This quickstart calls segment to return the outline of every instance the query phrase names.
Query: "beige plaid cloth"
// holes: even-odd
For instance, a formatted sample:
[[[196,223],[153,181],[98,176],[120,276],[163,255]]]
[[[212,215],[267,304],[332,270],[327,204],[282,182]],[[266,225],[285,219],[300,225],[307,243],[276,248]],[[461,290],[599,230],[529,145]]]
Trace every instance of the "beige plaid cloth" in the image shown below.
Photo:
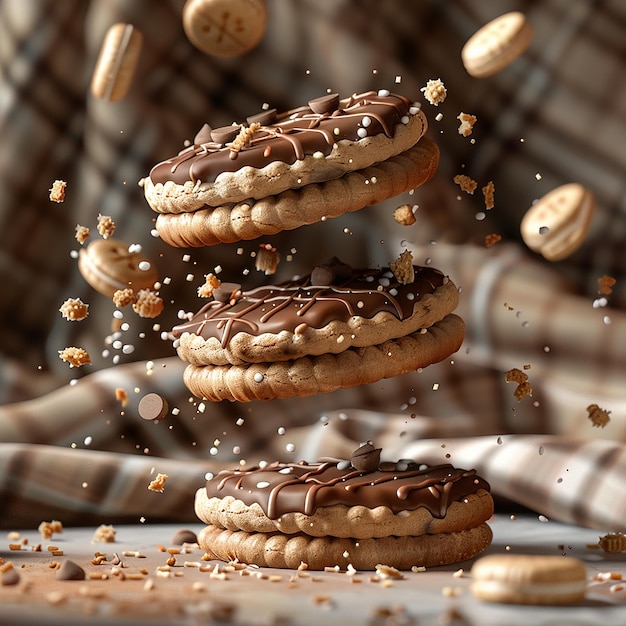
[[[57,518],[67,524],[194,519],[193,494],[206,473],[241,461],[315,459],[320,456],[346,457],[361,441],[373,439],[388,458],[411,457],[422,462],[474,467],[490,482],[501,507],[525,506],[547,517],[612,531],[626,530],[626,279],[625,230],[626,112],[623,49],[626,4],[618,0],[512,2],[506,8],[525,10],[536,32],[528,52],[504,72],[488,80],[472,80],[461,67],[459,50],[468,37],[502,8],[479,0],[373,1],[268,0],[269,22],[266,38],[254,52],[239,59],[208,58],[188,44],[181,27],[182,0],[5,0],[0,6],[0,258],[0,527],[34,527],[43,519]],[[340,219],[267,238],[283,254],[277,281],[337,254],[353,265],[389,263],[406,246],[418,264],[431,264],[448,273],[461,290],[460,313],[469,328],[460,352],[440,364],[377,384],[318,397],[261,403],[201,405],[182,386],[182,364],[149,323],[132,322],[133,354],[125,355],[102,342],[110,334],[112,305],[85,285],[71,256],[75,223],[93,226],[99,213],[114,217],[119,238],[139,243],[173,281],[165,293],[168,305],[160,321],[163,330],[176,323],[178,311],[198,308],[195,283],[184,280],[188,271],[200,276],[221,264],[228,279],[239,280],[257,243],[190,251],[191,261],[150,235],[153,217],[136,183],[155,162],[176,152],[207,120],[214,127],[247,117],[268,103],[283,111],[331,89],[344,94],[386,86],[419,98],[419,87],[440,76],[448,88],[448,98],[437,110],[423,103],[443,156],[437,178],[414,193]],[[578,180],[596,194],[599,207],[584,245],[566,261],[550,265],[526,250],[519,238],[519,220],[532,201],[558,184]],[[113,105],[88,96],[90,76],[105,29],[116,21],[131,21],[145,33],[139,70],[127,99]],[[463,194],[451,181],[459,172],[496,185],[496,206],[481,219],[482,197]],[[149,391],[166,397],[171,412],[159,423],[141,420],[136,404]],[[71,371],[56,356],[67,345],[84,345],[94,357],[94,365]],[[68,296],[90,302],[90,318],[70,325],[57,310]],[[518,401],[504,374],[514,367],[526,372],[533,394]],[[419,205],[415,227],[396,225],[390,213],[402,201]],[[459,112],[476,113],[475,144],[457,134]],[[598,305],[598,277],[607,274],[617,279],[607,307]],[[49,203],[48,188],[57,177],[69,182],[65,203]],[[586,408],[593,403],[611,414],[605,428],[593,426]],[[146,489],[158,472],[169,474],[163,494]],[[496,231],[502,242],[486,249],[483,237]],[[117,387],[129,392],[128,407],[115,400]],[[250,285],[262,280],[251,265]]]

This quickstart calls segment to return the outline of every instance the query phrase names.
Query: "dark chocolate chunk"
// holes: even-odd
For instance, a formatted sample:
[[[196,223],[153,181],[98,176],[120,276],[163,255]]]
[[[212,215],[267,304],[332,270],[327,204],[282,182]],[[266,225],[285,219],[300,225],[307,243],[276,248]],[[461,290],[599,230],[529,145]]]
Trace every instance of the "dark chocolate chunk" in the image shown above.
[[[197,538],[196,534],[192,531],[188,529],[178,529],[172,537],[171,542],[174,545],[181,545],[184,543],[197,543]]]
[[[247,118],[247,123],[250,125],[254,123],[258,123],[264,126],[270,125],[276,121],[277,115],[277,110],[275,108],[266,110],[260,112]]]
[[[194,138],[193,143],[196,144],[201,144],[210,143],[213,139],[211,134],[212,130],[210,126],[205,123],[197,133]]]
[[[308,104],[312,111],[317,114],[329,114],[336,110],[339,104],[339,95],[335,93],[319,97],[309,101]]]
[[[369,441],[354,451],[351,457],[352,466],[359,471],[375,471],[378,467],[380,460],[381,450],[380,448],[376,449]]]
[[[229,126],[226,126],[215,129],[211,129],[210,134],[213,141],[219,144],[225,144],[235,139],[241,130],[241,126],[237,125],[233,125]]]
[[[57,580],[69,581],[72,580],[85,580],[85,570],[72,560],[65,560],[57,571],[56,576]]]

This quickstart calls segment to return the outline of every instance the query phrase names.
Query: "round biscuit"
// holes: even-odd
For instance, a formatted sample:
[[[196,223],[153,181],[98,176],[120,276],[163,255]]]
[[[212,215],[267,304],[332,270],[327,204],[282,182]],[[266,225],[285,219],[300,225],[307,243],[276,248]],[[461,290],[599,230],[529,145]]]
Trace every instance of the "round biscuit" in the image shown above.
[[[161,214],[157,217],[156,228],[163,240],[175,247],[196,247],[249,240],[296,228],[359,210],[369,205],[374,205],[424,184],[434,176],[439,162],[439,151],[435,143],[423,137],[414,147],[401,154],[380,163],[324,183],[309,184],[297,190],[290,190],[255,201],[250,200],[233,205],[227,205],[176,214]]]
[[[95,239],[86,247],[79,250],[78,267],[81,274],[88,284],[101,294],[111,297],[119,289],[131,288],[135,291],[152,288],[158,277],[156,268],[152,262],[139,252],[129,252],[129,245],[116,239]]]
[[[131,24],[119,23],[110,27],[105,36],[92,77],[91,86],[91,92],[95,97],[113,102],[121,100],[126,94],[130,86],[136,68],[143,42],[143,34]]]
[[[492,532],[487,524],[482,524],[474,528],[452,533],[444,533],[411,537],[388,537],[373,539],[363,539],[320,537],[311,537],[303,534],[287,535],[280,533],[253,533],[225,530],[209,525],[198,532],[198,543],[209,557],[229,561],[236,559],[244,563],[267,567],[296,569],[304,562],[311,571],[337,566],[344,569],[351,565],[358,570],[374,570],[379,565],[385,565],[405,570],[415,566],[433,567],[462,561],[472,558],[489,546],[492,539]]]
[[[186,331],[180,336],[177,350],[181,359],[193,365],[235,365],[288,361],[308,356],[317,356],[328,353],[337,354],[351,348],[362,348],[383,343],[428,328],[455,310],[459,299],[458,289],[450,279],[443,284],[437,287],[433,293],[424,295],[415,301],[412,315],[402,321],[390,312],[380,311],[372,319],[354,314],[346,321],[333,320],[319,329],[309,325],[295,332],[284,330],[278,333],[264,333],[255,335],[242,331],[233,334],[225,347],[217,337],[206,338]]]
[[[267,10],[264,0],[187,0],[183,8],[183,28],[188,39],[198,49],[210,55],[221,57],[231,57],[245,54],[258,45],[265,34],[267,19]]]
[[[303,357],[292,361],[220,366],[204,366],[188,365],[184,373],[184,383],[196,397],[215,402],[223,400],[245,402],[278,398],[304,397],[370,383],[409,372],[443,360],[460,348],[464,337],[465,325],[461,318],[454,314],[450,314],[423,332],[419,331],[378,345],[347,350],[339,354],[325,354],[314,357]]]
[[[471,589],[474,595],[480,599],[491,602],[538,605],[558,605],[571,604],[581,601],[585,596],[587,574],[584,564],[574,557],[513,554],[496,554],[483,557],[474,564],[471,571],[472,579]]]
[[[595,198],[591,192],[578,183],[568,183],[555,188],[537,201],[526,213],[522,219],[520,226],[521,235],[525,243],[531,250],[541,253],[547,260],[558,261],[566,258],[578,249],[585,239],[595,210]]]
[[[533,37],[533,29],[523,13],[514,11],[502,15],[483,26],[469,39],[463,47],[461,53],[462,62],[467,72],[473,77],[482,78],[490,76],[504,69],[525,51]]]
[[[247,166],[232,172],[222,172],[210,183],[189,180],[180,185],[172,181],[153,183],[149,175],[143,181],[145,197],[150,207],[157,213],[180,213],[191,212],[208,207],[229,208],[238,203],[249,203],[251,199],[258,200],[279,194],[290,189],[297,190],[312,185],[340,178],[349,172],[363,170],[407,151],[420,141],[427,129],[428,123],[425,115],[420,109],[407,118],[406,123],[398,124],[392,138],[382,133],[360,139],[356,141],[342,139],[334,144],[329,154],[322,158],[308,154],[292,163],[274,161],[261,168]],[[422,167],[428,172],[432,166],[433,148],[428,145],[427,152],[430,156]],[[302,216],[304,209],[298,206],[291,209],[297,211],[296,219],[304,223]],[[368,186],[372,173],[370,177],[362,176],[360,180],[361,186]],[[420,167],[419,163],[409,164],[412,169]],[[367,189],[359,191],[367,196]],[[400,193],[405,189],[401,189],[395,193]],[[373,203],[370,199],[364,203]],[[347,212],[343,209],[339,214]]]
[[[434,518],[425,507],[396,514],[389,507],[381,506],[371,509],[365,506],[353,506],[339,505],[320,507],[311,515],[297,512],[284,514],[276,519],[269,519],[258,504],[248,505],[230,495],[223,498],[207,498],[206,488],[199,488],[196,493],[194,506],[196,514],[203,522],[227,530],[251,532],[280,532],[284,534],[303,533],[310,536],[366,539],[390,536],[418,536],[428,534],[456,532],[475,527],[489,519],[493,513],[493,500],[488,491],[480,489],[477,493],[468,495],[461,501],[454,501],[449,504],[444,518]]]

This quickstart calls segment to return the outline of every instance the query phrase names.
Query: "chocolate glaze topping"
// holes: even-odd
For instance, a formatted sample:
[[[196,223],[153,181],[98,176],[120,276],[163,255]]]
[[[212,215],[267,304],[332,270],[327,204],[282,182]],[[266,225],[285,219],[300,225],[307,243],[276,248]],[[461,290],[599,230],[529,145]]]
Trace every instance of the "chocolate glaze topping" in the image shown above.
[[[228,143],[233,140],[240,126],[221,128],[219,132],[211,132],[211,140],[206,140],[206,134],[193,138],[204,142],[192,144],[177,155],[158,164],[151,170],[150,177],[153,183],[164,183],[168,181],[183,185],[186,181],[212,183],[221,172],[234,172],[246,166],[261,168],[273,161],[281,161],[290,164],[316,153],[328,155],[336,142],[344,139],[353,141],[383,133],[389,137],[393,137],[397,126],[408,122],[411,111],[410,101],[403,96],[371,91],[341,100],[334,94],[313,100],[311,105],[277,116],[273,109],[247,119],[262,123],[260,129],[255,133],[246,147],[237,151],[231,150]]]
[[[416,303],[447,281],[443,273],[434,268],[415,266],[415,281],[406,285],[398,282],[388,268],[351,270],[347,265],[336,262],[341,271],[338,275],[328,274],[333,280],[333,284],[313,284],[310,278],[323,274],[315,271],[304,277],[275,286],[265,286],[242,292],[238,298],[211,300],[188,322],[175,326],[173,332],[175,338],[187,332],[206,338],[218,338],[224,348],[234,333],[243,332],[256,336],[266,333],[276,334],[284,330],[295,332],[303,325],[320,329],[332,321],[347,321],[354,315],[370,319],[382,311],[389,312],[400,320],[406,319],[412,315]]]
[[[406,510],[414,510],[424,506],[434,518],[444,518],[451,502],[460,500],[480,489],[489,490],[488,483],[476,475],[475,470],[458,469],[449,464],[425,467],[413,462],[394,463],[384,462],[371,470],[357,470],[349,463],[334,460],[314,463],[283,463],[275,462],[262,467],[257,466],[247,470],[223,470],[205,483],[208,498],[232,496],[248,505],[259,504],[268,518],[275,519],[286,513],[300,512],[310,516],[319,507],[338,505],[375,507],[384,505],[396,513]]]

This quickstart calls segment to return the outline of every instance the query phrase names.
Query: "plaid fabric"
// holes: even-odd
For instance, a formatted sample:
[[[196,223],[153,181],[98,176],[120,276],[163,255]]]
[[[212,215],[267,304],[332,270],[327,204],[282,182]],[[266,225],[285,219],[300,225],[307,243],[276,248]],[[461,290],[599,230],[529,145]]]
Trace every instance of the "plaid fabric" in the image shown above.
[[[180,19],[183,1],[117,0],[6,0],[0,4],[0,380],[0,525],[29,526],[53,515],[68,524],[103,520],[192,519],[191,499],[205,472],[240,461],[347,456],[360,441],[374,438],[389,458],[413,456],[439,463],[449,453],[454,464],[477,467],[492,483],[495,493],[557,519],[624,531],[624,489],[626,298],[624,209],[626,118],[623,71],[623,37],[626,7],[620,0],[488,3],[471,0],[449,2],[270,0],[267,37],[255,51],[239,59],[215,59],[196,51],[185,38]],[[437,177],[421,190],[336,220],[265,238],[283,254],[276,280],[284,279],[336,254],[354,265],[389,263],[404,246],[412,250],[417,263],[430,263],[448,273],[461,289],[460,312],[469,329],[458,355],[423,371],[361,388],[304,400],[203,406],[190,401],[181,381],[183,366],[159,332],[177,322],[178,311],[198,309],[195,289],[204,274],[220,264],[227,279],[261,282],[250,256],[259,242],[189,251],[173,250],[149,234],[154,219],[136,183],[155,162],[171,155],[207,121],[214,127],[245,118],[266,103],[285,110],[331,89],[344,94],[384,86],[416,98],[428,79],[440,76],[449,96],[437,109],[424,104],[443,157]],[[140,245],[172,282],[162,289],[167,306],[158,328],[129,315],[120,341],[135,350],[125,355],[110,342],[113,305],[84,284],[72,256],[76,223],[94,228],[99,213],[114,217],[117,237]],[[597,196],[598,206],[589,235],[580,250],[564,262],[549,264],[525,250],[519,235],[519,220],[535,198],[570,180],[583,183]],[[485,81],[470,78],[461,67],[459,49],[478,27],[501,12],[518,8],[526,13],[536,32],[528,51],[504,72]],[[116,21],[132,22],[144,32],[144,46],[130,94],[116,105],[92,99],[87,90],[104,32]],[[139,418],[136,404],[147,391],[160,392],[179,413],[154,424]],[[464,195],[451,180],[459,172],[496,185],[496,206],[477,220],[484,207],[480,194]],[[80,297],[91,305],[88,319],[76,324],[63,320],[57,310],[67,297]],[[88,348],[94,365],[70,371],[56,353],[70,344]],[[533,393],[518,402],[503,373],[526,366]],[[419,205],[415,227],[400,227],[390,214],[403,201]],[[608,308],[594,307],[600,275],[616,277]],[[585,408],[593,402],[612,413],[604,429],[592,427]],[[456,133],[461,110],[479,116],[471,141]],[[57,177],[69,183],[64,204],[49,202],[48,189]],[[163,495],[145,489],[154,471],[171,475]],[[497,231],[504,240],[487,250],[483,237]],[[126,409],[114,398],[118,386],[130,392]]]

